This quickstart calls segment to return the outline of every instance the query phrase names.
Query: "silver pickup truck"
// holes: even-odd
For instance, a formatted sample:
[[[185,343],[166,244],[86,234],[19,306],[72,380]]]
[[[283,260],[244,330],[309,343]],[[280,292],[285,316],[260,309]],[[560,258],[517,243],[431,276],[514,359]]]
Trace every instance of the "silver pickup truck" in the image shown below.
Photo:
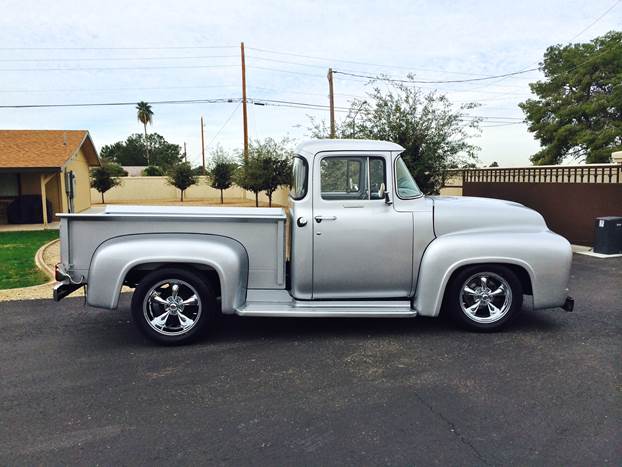
[[[475,330],[502,329],[521,309],[525,295],[536,309],[560,307],[570,311],[574,305],[567,288],[572,255],[568,241],[549,230],[540,214],[519,204],[501,200],[463,197],[430,197],[422,195],[400,154],[404,148],[390,142],[355,140],[315,140],[300,144],[295,153],[288,211],[278,208],[218,208],[196,207],[110,206],[75,214],[61,214],[61,254],[54,297],[57,301],[86,284],[88,305],[110,309],[117,307],[122,286],[134,288],[131,308],[134,321],[145,335],[165,345],[190,341],[209,327],[210,319],[218,313],[268,317],[392,317],[437,316],[443,308],[463,325]]]

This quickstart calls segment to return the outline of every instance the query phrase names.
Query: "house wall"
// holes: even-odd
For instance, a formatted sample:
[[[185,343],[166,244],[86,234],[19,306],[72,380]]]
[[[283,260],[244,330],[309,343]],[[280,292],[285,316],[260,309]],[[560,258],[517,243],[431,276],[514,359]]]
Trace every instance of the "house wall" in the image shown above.
[[[80,212],[91,207],[90,172],[88,162],[81,148],[65,165],[65,170],[74,172],[75,178],[74,208],[75,212]]]

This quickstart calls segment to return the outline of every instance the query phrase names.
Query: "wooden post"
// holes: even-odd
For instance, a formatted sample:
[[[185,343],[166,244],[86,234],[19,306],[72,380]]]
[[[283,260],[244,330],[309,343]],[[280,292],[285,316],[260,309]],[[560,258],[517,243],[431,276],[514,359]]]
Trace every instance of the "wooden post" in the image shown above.
[[[333,139],[335,138],[335,119],[334,98],[333,75],[333,68],[329,68],[327,76],[329,84],[329,96],[330,118],[330,138]]]
[[[48,222],[47,212],[46,193],[46,178],[44,174],[40,174],[40,188],[42,208],[42,216],[44,228],[47,228]]]
[[[244,159],[248,159],[248,134],[247,111],[246,84],[245,54],[244,48],[244,44],[245,43],[241,42],[241,60],[242,82],[242,95],[243,117],[244,144]]]
[[[200,121],[201,127],[201,145],[202,161],[203,173],[204,175],[206,170],[205,163],[205,155],[204,134],[204,123],[203,116],[201,116],[201,123]],[[184,144],[184,149],[185,147],[185,142]]]

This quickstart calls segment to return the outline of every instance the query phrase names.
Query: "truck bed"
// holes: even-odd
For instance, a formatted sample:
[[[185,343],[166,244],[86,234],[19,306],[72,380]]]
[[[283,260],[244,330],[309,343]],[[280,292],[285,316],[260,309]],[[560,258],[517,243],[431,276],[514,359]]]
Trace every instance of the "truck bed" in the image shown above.
[[[249,263],[248,289],[272,289],[285,288],[285,227],[286,215],[282,208],[240,208],[160,206],[138,206],[112,205],[104,207],[92,208],[79,214],[59,214],[61,221],[61,262],[66,269],[70,271],[73,279],[88,281],[88,272],[91,259],[98,247],[108,240],[125,235],[148,234],[194,234],[219,235],[234,239],[241,243],[248,253]]]

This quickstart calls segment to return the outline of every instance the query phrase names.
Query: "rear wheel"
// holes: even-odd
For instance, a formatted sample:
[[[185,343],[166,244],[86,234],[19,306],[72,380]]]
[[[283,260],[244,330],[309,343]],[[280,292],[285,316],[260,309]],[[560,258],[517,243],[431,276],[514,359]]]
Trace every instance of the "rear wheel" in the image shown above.
[[[448,289],[446,299],[447,307],[455,319],[466,328],[479,331],[494,331],[499,330],[505,326],[519,313],[522,306],[522,285],[515,273],[508,267],[500,265],[477,265],[465,268],[455,275]]]
[[[166,344],[180,344],[189,342],[194,339],[205,330],[210,317],[215,311],[215,298],[208,285],[199,275],[183,269],[173,268],[166,268],[151,272],[141,280],[132,297],[132,314],[134,322],[145,336],[159,343]]]

